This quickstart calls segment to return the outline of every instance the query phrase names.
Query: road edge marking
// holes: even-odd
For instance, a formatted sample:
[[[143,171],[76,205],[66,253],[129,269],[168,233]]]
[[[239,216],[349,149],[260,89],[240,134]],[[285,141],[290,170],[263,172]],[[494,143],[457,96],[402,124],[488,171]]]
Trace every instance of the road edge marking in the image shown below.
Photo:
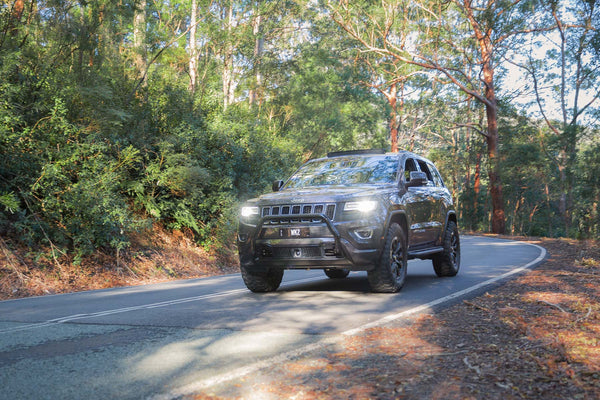
[[[318,341],[278,355],[236,369],[232,371],[183,386],[170,392],[149,397],[150,400],[171,400],[245,376],[273,365],[283,363],[312,351],[319,350],[329,345],[337,343],[343,338],[361,333],[369,329],[383,325],[402,318],[428,310],[435,306],[454,299],[462,297],[470,293],[536,266],[546,258],[547,253],[546,249],[535,244],[510,240],[514,242],[536,247],[541,252],[537,258],[523,266],[514,269],[503,274],[462,290],[399,313],[389,315],[356,328],[345,331],[340,334],[327,337]]]
[[[247,288],[241,288],[189,297],[144,304],[122,308],[99,311],[92,313],[70,315],[36,323],[31,323],[8,328],[0,329],[0,335],[41,328],[49,326],[72,322],[77,320],[101,317],[109,315],[138,311],[149,309],[166,307],[168,306],[191,302],[212,298],[227,296],[246,292],[250,293]],[[293,280],[284,282],[283,286],[313,281],[322,280],[322,278],[312,277]]]

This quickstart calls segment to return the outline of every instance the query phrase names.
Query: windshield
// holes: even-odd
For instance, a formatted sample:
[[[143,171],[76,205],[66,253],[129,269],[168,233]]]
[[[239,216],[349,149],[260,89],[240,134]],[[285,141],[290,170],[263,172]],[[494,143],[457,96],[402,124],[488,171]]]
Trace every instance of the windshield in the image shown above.
[[[365,184],[393,184],[397,181],[398,163],[398,156],[382,156],[356,157],[339,157],[316,160],[305,164],[291,177],[284,188],[296,188],[316,186],[342,185]]]

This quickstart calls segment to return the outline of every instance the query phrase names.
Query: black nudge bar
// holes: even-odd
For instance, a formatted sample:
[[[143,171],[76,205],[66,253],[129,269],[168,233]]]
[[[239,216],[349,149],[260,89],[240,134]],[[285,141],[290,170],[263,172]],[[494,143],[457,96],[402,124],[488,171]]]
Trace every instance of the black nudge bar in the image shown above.
[[[321,214],[302,214],[296,215],[302,219],[319,219],[325,223],[332,234],[333,234],[337,251],[341,253],[342,257],[348,260],[352,259],[348,255],[346,248],[342,243],[341,235],[331,220],[325,214],[319,213]],[[293,220],[295,215],[279,215],[277,216],[269,216],[261,217],[256,227],[253,237],[253,243],[258,237],[266,221],[272,221]]]
[[[258,223],[256,229],[254,233],[254,240],[257,239],[266,221],[276,221],[293,220],[298,218],[302,219],[319,219],[324,222],[325,222],[331,232],[336,240],[336,244],[339,245],[339,241],[341,236],[339,232],[332,222],[326,215],[321,213],[322,214],[300,214],[296,215],[288,214],[290,215],[266,216],[261,218]]]

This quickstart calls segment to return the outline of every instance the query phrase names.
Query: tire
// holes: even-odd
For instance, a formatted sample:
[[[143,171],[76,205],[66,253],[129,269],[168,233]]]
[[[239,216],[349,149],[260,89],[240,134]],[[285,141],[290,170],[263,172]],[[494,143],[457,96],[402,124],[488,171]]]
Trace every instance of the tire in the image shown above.
[[[372,292],[389,293],[398,292],[403,286],[406,279],[408,256],[406,234],[400,225],[393,223],[388,229],[385,239],[383,251],[379,262],[373,270],[368,271],[368,279]]]
[[[250,291],[261,293],[275,291],[280,286],[284,273],[283,269],[269,269],[265,271],[254,271],[242,266],[241,269],[241,274],[245,284]]]
[[[347,269],[334,269],[326,268],[328,269],[324,269],[324,273],[330,278],[333,279],[341,279],[345,278],[349,275],[350,271]]]
[[[444,234],[443,247],[444,251],[435,255],[432,260],[435,273],[440,277],[449,277],[456,276],[459,271],[460,265],[460,241],[458,229],[456,223],[452,221],[449,221]]]

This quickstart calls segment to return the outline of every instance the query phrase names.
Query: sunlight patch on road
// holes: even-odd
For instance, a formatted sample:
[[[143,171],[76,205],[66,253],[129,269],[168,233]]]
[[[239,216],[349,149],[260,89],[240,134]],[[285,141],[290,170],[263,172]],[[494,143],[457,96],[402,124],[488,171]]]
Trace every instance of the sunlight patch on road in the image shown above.
[[[426,313],[436,306],[461,297],[524,271],[536,265],[544,260],[546,256],[546,249],[530,243],[514,242],[520,244],[536,247],[540,252],[539,256],[531,262],[500,275],[470,287],[396,314],[388,315],[380,319],[346,331],[339,335],[326,337],[317,342],[309,344],[273,357],[264,359],[252,364],[218,375],[183,386],[164,394],[152,396],[151,400],[169,400],[193,393],[237,379],[256,372],[273,365],[285,362],[313,351],[319,351],[327,346],[335,344],[346,337],[359,334],[371,328],[378,327],[399,319],[421,313]]]
[[[159,348],[153,353],[149,355],[139,354],[141,355],[130,358],[127,362],[130,366],[130,370],[136,375],[143,377],[153,376],[158,377],[176,372],[182,370],[200,356],[199,353],[202,353],[204,348],[212,341],[209,337],[172,343],[166,345]]]

